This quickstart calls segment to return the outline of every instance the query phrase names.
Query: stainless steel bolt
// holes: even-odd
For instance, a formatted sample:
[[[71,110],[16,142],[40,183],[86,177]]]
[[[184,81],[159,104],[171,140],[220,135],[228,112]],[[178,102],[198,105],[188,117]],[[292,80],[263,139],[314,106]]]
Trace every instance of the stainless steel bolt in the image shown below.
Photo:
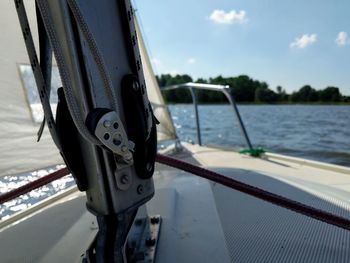
[[[105,120],[103,124],[105,128],[109,128],[111,126],[111,122],[109,120]]]
[[[140,86],[138,82],[139,81],[133,81],[132,86],[135,91],[138,91]]]
[[[125,174],[126,175],[122,175],[121,180],[120,180],[122,184],[128,184],[129,182],[129,176]]]
[[[121,151],[125,153],[125,151],[126,153],[128,149],[126,145],[124,145],[121,147]]]

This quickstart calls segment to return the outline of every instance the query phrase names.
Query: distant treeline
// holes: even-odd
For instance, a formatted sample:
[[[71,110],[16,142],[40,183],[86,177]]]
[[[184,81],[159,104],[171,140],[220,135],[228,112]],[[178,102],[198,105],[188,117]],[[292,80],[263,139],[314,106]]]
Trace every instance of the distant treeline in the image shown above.
[[[275,91],[269,88],[269,85],[265,82],[255,80],[246,75],[242,75],[235,77],[224,77],[220,76],[213,78],[206,79],[200,78],[195,81],[188,75],[180,75],[172,76],[169,74],[165,74],[156,77],[160,87],[162,87],[189,82],[229,85],[235,96],[236,101],[246,103],[350,103],[350,97],[341,94],[338,87],[330,86],[318,91],[309,85],[305,85],[298,90],[290,94],[287,93],[281,86],[277,86]],[[163,90],[162,92],[165,98],[168,103],[191,103],[192,101],[191,95],[188,89],[184,88],[183,89],[169,90]],[[219,92],[203,90],[197,90],[197,94],[199,102],[204,103],[223,103],[228,101],[223,94]]]

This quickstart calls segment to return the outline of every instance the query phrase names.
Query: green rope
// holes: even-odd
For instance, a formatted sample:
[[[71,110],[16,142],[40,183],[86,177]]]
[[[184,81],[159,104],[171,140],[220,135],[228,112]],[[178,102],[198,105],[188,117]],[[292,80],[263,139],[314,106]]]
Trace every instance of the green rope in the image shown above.
[[[243,149],[238,152],[241,154],[249,155],[255,157],[260,157],[262,154],[267,152],[267,150],[261,147],[256,147],[258,148],[247,149]]]

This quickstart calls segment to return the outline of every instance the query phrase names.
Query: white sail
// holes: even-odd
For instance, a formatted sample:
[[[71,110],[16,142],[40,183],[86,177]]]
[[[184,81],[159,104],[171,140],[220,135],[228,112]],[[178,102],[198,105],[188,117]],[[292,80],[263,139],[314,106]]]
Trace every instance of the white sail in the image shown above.
[[[137,33],[140,52],[143,65],[143,69],[147,88],[147,92],[149,100],[151,103],[156,117],[160,123],[157,127],[157,136],[159,141],[166,140],[173,140],[177,138],[176,132],[167,107],[165,103],[160,90],[152,68],[150,60],[146,49],[140,29],[137,21],[135,18],[136,31]]]
[[[61,157],[58,151],[54,145],[46,127],[40,142],[36,142],[37,138],[37,133],[40,124],[34,121],[36,115],[33,115],[30,105],[31,92],[36,92],[36,89],[29,90],[25,88],[32,87],[30,76],[28,76],[29,62],[17,16],[14,1],[0,1],[0,26],[1,30],[0,39],[1,46],[0,53],[0,153],[0,176],[15,174],[27,171],[32,171],[39,168],[51,166],[63,162]],[[35,39],[37,35],[34,1],[25,1],[26,7],[28,14],[28,18],[32,26],[32,33]],[[37,105],[32,104],[33,111]]]

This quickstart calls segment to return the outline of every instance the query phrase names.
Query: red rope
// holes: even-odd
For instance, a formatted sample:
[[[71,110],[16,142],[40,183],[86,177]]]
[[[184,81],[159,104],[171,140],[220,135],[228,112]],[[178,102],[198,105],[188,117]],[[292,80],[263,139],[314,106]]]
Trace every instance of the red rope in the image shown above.
[[[314,208],[293,200],[284,197],[244,183],[203,168],[166,156],[158,154],[156,158],[156,161],[163,164],[180,169],[198,176],[223,185],[233,189],[279,206],[324,222],[350,231],[350,220],[319,209]]]
[[[238,181],[209,170],[193,165],[171,157],[157,154],[156,161],[163,164],[191,173],[198,176],[223,185],[233,189],[279,206],[321,221],[350,231],[350,220],[319,209],[314,208],[293,200],[284,197]],[[9,192],[4,194],[0,195],[0,204],[18,197],[33,190],[69,174],[71,172],[66,168],[57,171]]]
[[[4,194],[0,195],[0,204],[2,204],[5,202],[9,201],[29,192],[35,189],[43,186],[53,181],[63,177],[69,174],[70,174],[70,172],[67,168],[63,168],[40,178],[27,184],[10,191]]]

